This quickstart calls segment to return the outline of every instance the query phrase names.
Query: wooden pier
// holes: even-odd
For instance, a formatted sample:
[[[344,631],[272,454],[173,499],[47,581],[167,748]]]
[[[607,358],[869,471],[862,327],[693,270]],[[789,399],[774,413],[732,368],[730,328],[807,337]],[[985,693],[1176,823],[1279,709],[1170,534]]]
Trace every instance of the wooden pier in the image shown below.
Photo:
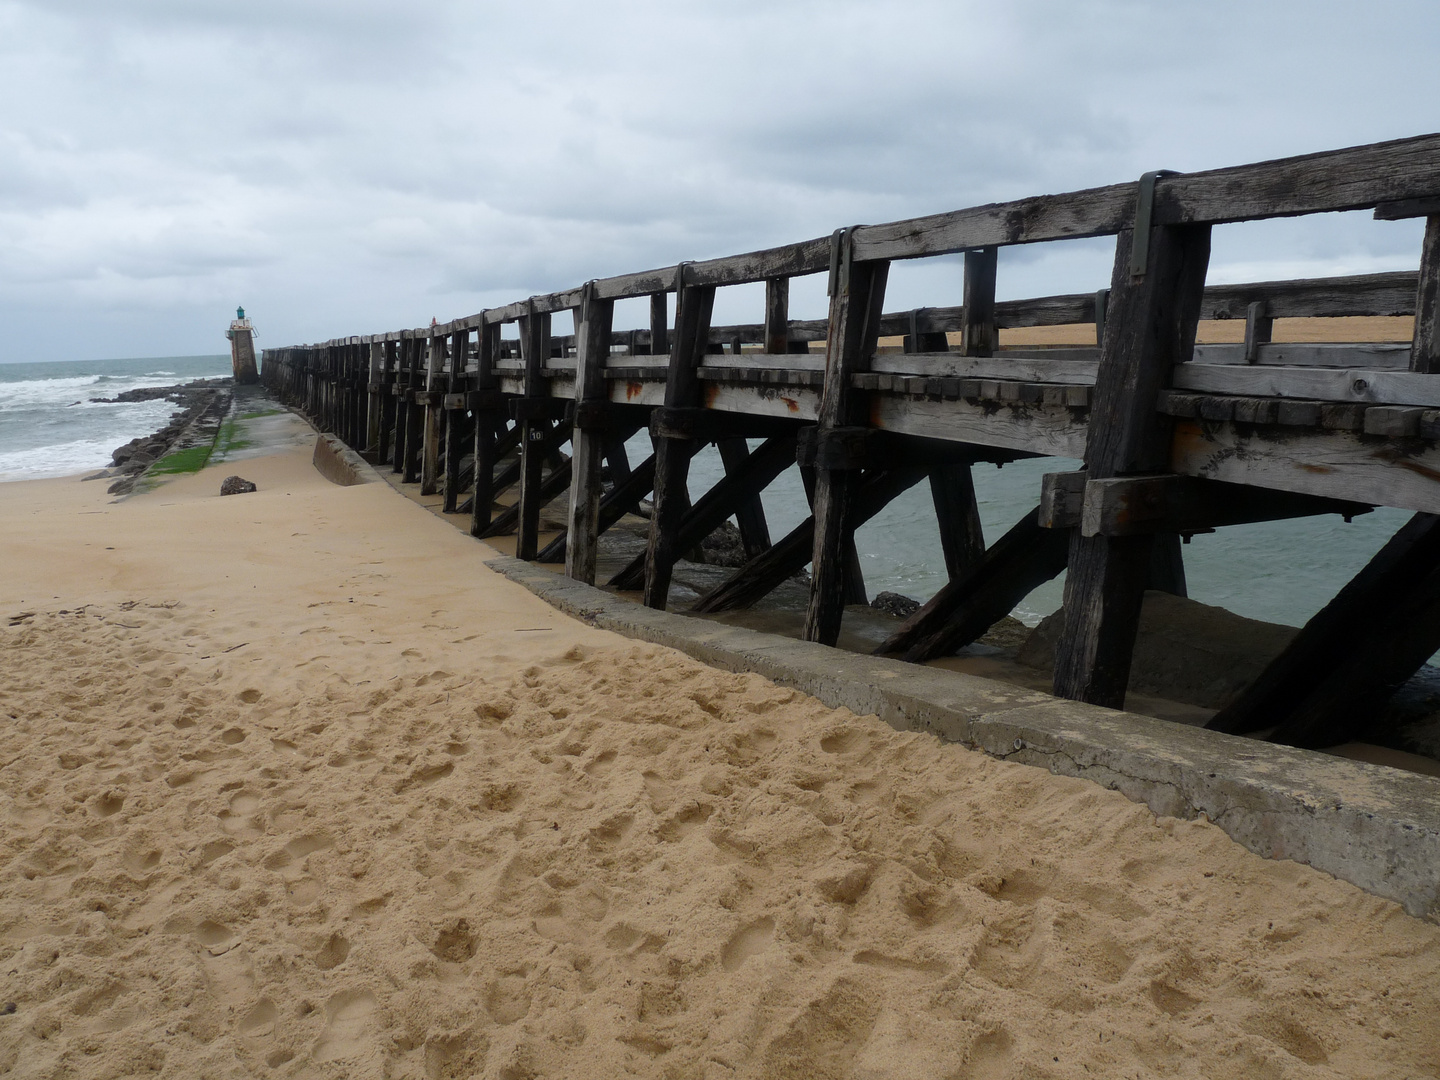
[[[663,609],[677,559],[724,520],[737,520],[749,561],[695,606],[704,613],[749,606],[809,563],[813,573],[805,638],[834,645],[846,603],[865,601],[853,532],[905,489],[929,482],[950,580],[882,646],[914,662],[949,654],[975,640],[1038,585],[1068,569],[1054,693],[1116,708],[1123,702],[1144,590],[1185,591],[1181,537],[1225,525],[1332,513],[1350,516],[1383,505],[1415,511],[1415,517],[1211,726],[1234,734],[1274,728],[1274,740],[1315,747],[1362,736],[1376,705],[1440,647],[1440,135],[1429,136],[1199,173],[1148,173],[1138,181],[836,232],[774,249],[602,279],[437,325],[263,351],[262,382],[367,457],[471,514],[476,537],[514,531],[519,558],[564,563],[567,576],[594,584],[598,537],[648,497],[653,504],[647,553],[609,580]],[[1214,224],[1351,210],[1427,221],[1417,272],[1205,287]],[[996,265],[1008,246],[1114,235],[1116,260],[1108,287],[1091,294],[996,301]],[[987,550],[981,536],[970,472],[972,464],[1041,456],[1083,458],[1083,471],[1047,475],[1032,509]],[[959,306],[884,312],[890,262],[964,253],[964,284]],[[1413,343],[1273,343],[1275,318],[1414,315]],[[770,536],[758,493],[797,462],[811,502],[811,517],[782,538]],[[1001,329],[1094,323],[1098,347],[1000,348]],[[712,326],[717,288],[765,282],[763,322]],[[827,320],[789,319],[789,280],[826,274],[830,304]],[[726,476],[692,502],[687,482],[692,455],[714,442]],[[1196,345],[1200,321],[1244,320],[1243,344]],[[540,510],[568,492],[567,530],[541,549]],[[616,328],[615,301],[649,297],[649,326]],[[625,440],[647,429],[655,450],[640,463],[627,460]],[[552,335],[551,315],[573,311],[575,334]],[[903,337],[904,352],[879,352],[880,337]],[[509,508],[496,503],[507,488],[519,492]]]

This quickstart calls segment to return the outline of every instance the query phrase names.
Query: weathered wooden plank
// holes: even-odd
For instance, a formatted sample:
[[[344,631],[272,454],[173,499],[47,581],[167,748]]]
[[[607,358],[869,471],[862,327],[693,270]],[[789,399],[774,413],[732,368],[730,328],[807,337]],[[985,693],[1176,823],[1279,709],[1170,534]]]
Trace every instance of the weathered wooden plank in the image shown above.
[[[1188,361],[1194,342],[1210,248],[1209,226],[1153,227],[1148,238],[1123,231],[1117,240],[1105,335],[1085,460],[1091,479],[1168,470],[1172,420],[1157,411],[1157,399],[1176,365]],[[1057,648],[1054,681],[1055,695],[1118,708],[1123,704],[1142,597],[1150,572],[1152,537],[1087,537],[1075,530],[1070,536],[1063,630]],[[1148,271],[1138,280],[1131,276],[1131,244],[1148,244]]]
[[[1383,202],[1430,197],[1440,191],[1440,134],[1424,136],[1208,171],[1159,178],[1155,189],[1152,225],[1209,224],[1323,212],[1371,208]],[[1137,185],[1126,183],[1056,195],[1035,197],[856,229],[854,258],[862,260],[911,258],[952,253],[980,247],[1114,234],[1132,225]]]
[[[908,354],[893,353],[874,356],[870,370],[880,373],[940,377],[1019,380],[1061,384],[1094,385],[1098,362],[1031,356],[1021,356],[1005,353],[992,357],[969,357],[954,353]]]
[[[1351,431],[1289,431],[1221,423],[1201,425],[1189,420],[1176,422],[1170,471],[1240,484],[1440,514],[1440,450],[1431,444],[1382,442]]]
[[[1440,407],[1440,376],[1415,372],[1350,368],[1318,368],[1217,365],[1192,362],[1177,366],[1172,377],[1175,389],[1247,396]]]
[[[1309,367],[1404,371],[1408,369],[1410,346],[1402,344],[1344,343],[1269,343],[1259,344],[1254,362],[1248,360],[1245,344],[1220,344],[1196,345],[1191,363],[1198,365],[1254,365],[1272,367]]]
[[[1018,402],[997,408],[960,401],[910,400],[878,395],[871,403],[869,415],[872,426],[897,433],[1027,452],[1043,456],[1082,457],[1085,451],[1088,423],[1066,407]]]
[[[783,276],[799,276],[822,272],[827,268],[829,260],[829,238],[825,237],[743,254],[685,264],[686,283],[701,286],[722,286],[752,283]],[[595,283],[597,297],[612,299],[636,297],[674,288],[677,266],[601,279]]]
[[[1088,480],[1086,471],[1045,475],[1042,487],[1041,524],[1050,528],[1079,528],[1085,536],[1122,536],[1143,533],[1193,533],[1224,526],[1334,513],[1349,518],[1370,512],[1369,505],[1290,492],[1281,492],[1175,474],[1165,474]]]

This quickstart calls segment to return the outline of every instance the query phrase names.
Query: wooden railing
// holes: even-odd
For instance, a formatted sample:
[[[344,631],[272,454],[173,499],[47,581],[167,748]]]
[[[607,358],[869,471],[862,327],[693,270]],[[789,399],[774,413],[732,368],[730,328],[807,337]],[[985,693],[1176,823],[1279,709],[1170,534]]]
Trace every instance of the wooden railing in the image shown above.
[[[428,493],[444,489],[447,509],[470,507],[476,536],[514,529],[519,558],[565,559],[568,575],[594,582],[598,536],[649,494],[653,500],[648,551],[610,584],[643,588],[645,604],[663,608],[678,555],[728,516],[738,520],[751,562],[698,604],[708,612],[751,603],[809,562],[813,574],[805,637],[833,645],[847,601],[864,600],[853,531],[900,492],[929,477],[951,580],[885,647],[922,660],[970,642],[1037,584],[1069,567],[1055,692],[1113,706],[1123,701],[1142,594],[1147,586],[1184,592],[1179,534],[1245,521],[1393,506],[1440,514],[1440,134],[1387,143],[1200,173],[1146,175],[1140,182],[1026,199],[894,223],[841,229],[825,239],[603,279],[428,327],[265,351],[263,378],[273,391]],[[1361,208],[1381,218],[1427,218],[1418,272],[1205,287],[1212,225]],[[1110,285],[1093,293],[997,302],[994,281],[1002,247],[1106,235],[1117,238]],[[1305,740],[1335,734],[1337,716],[1440,646],[1440,617],[1413,602],[1360,650],[1385,678],[1357,677],[1323,703],[1293,682]],[[1048,476],[1037,507],[987,551],[981,539],[968,467],[976,461],[1054,455],[1084,458],[1083,472]],[[964,302],[954,307],[883,313],[889,262],[964,252]],[[1275,318],[1413,315],[1412,343],[1296,344],[1271,341]],[[798,461],[813,502],[808,522],[772,543],[757,496],[782,469]],[[1094,323],[1096,346],[1001,348],[1002,329]],[[712,326],[717,288],[765,282],[762,322]],[[831,306],[825,321],[789,319],[789,279],[826,273]],[[719,446],[727,476],[692,504],[686,484],[691,456],[708,442]],[[569,489],[567,530],[540,550],[540,508]],[[1245,320],[1244,343],[1195,346],[1200,321]],[[649,326],[614,328],[616,300],[649,297]],[[648,426],[655,453],[632,468],[623,442]],[[1317,637],[1297,670],[1314,671],[1335,648],[1335,632]],[[1368,597],[1409,590],[1393,567],[1359,590]],[[1231,731],[1259,725],[1243,702],[1219,719]],[[575,334],[552,335],[551,315],[572,311]],[[514,507],[496,509],[496,495],[518,483]],[[880,338],[903,338],[903,353],[881,350]]]

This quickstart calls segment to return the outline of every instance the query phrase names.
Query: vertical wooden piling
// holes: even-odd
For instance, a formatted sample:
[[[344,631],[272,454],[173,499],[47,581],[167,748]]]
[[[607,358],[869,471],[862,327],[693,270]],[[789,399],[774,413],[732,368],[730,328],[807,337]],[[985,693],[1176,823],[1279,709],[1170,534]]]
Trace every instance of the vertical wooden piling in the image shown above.
[[[777,277],[765,280],[765,309],[763,329],[763,352],[767,354],[786,354],[789,348],[788,319],[789,277]]]
[[[446,337],[432,333],[426,338],[425,355],[426,359],[424,388],[426,397],[423,414],[423,443],[420,482],[420,495],[434,495],[438,490],[439,476],[441,408],[436,401],[437,395],[443,391],[446,347]]]
[[[1171,420],[1155,409],[1158,392],[1168,384],[1173,366],[1192,357],[1210,248],[1209,225],[1154,227],[1147,238],[1124,229],[1117,238],[1104,347],[1099,367],[1085,460],[1090,479],[1162,472],[1169,466]],[[1064,626],[1057,650],[1053,687],[1056,695],[1117,708],[1123,706],[1140,608],[1151,565],[1153,536],[1086,537],[1076,528],[1071,534],[1064,606]],[[1148,244],[1148,267],[1142,275],[1131,277],[1132,244]]]
[[[516,547],[516,558],[533,561],[538,551],[539,519],[543,501],[541,492],[542,472],[545,457],[544,444],[549,425],[543,418],[542,409],[549,394],[543,372],[551,350],[551,317],[549,313],[538,313],[531,302],[529,313],[520,319],[521,351],[525,366],[525,396],[521,403],[525,410],[521,417],[521,472]]]
[[[592,287],[587,284],[578,314],[575,394],[576,418],[572,434],[572,473],[565,560],[567,577],[591,584],[595,582],[601,491],[601,467],[606,436],[603,404],[607,401],[608,388],[604,375],[604,368],[609,355],[614,301],[595,298]]]
[[[995,314],[995,296],[998,262],[998,249],[992,246],[964,252],[963,314],[961,350],[965,356],[992,357],[998,347],[998,333]]]
[[[650,355],[667,355],[670,351],[668,328],[667,293],[662,291],[650,295]]]
[[[1440,214],[1432,214],[1427,217],[1422,247],[1415,313],[1415,325],[1410,358],[1410,371],[1424,373],[1440,373]]]
[[[849,228],[835,233],[824,386],[818,415],[820,446],[834,429],[864,422],[858,408],[863,401],[852,386],[852,376],[869,369],[877,344],[889,264],[885,261],[853,261]],[[816,471],[811,597],[803,633],[805,640],[836,644],[847,593],[847,553],[854,540],[849,507],[861,474],[859,468],[819,467]]]
[[[461,485],[462,462],[469,429],[469,411],[464,408],[451,408],[447,402],[443,412],[444,435],[443,486],[444,501],[443,510],[447,513],[457,512]],[[446,384],[447,395],[452,396],[463,393],[466,383],[466,370],[469,347],[469,330],[456,330],[450,335],[449,368]]]
[[[475,401],[474,486],[471,534],[478,537],[491,525],[495,491],[494,472],[497,459],[496,446],[497,429],[504,425],[504,414],[501,408],[499,389],[494,367],[498,355],[501,327],[500,323],[486,323],[483,318],[477,332],[477,364]]]
[[[674,564],[680,554],[676,542],[683,517],[689,506],[687,483],[690,460],[697,447],[693,440],[664,437],[657,441],[653,505],[645,570],[644,603],[651,608],[665,609]],[[667,377],[665,403],[668,408],[693,407],[699,405],[700,384],[697,371],[706,349],[715,293],[714,286],[686,285],[684,263],[676,271],[677,312]]]

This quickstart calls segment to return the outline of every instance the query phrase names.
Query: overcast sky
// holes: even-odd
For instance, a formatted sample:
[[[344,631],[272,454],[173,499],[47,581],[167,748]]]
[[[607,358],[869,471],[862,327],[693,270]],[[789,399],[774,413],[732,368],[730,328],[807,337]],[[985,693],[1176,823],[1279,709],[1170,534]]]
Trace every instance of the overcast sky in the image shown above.
[[[780,244],[867,223],[1130,179],[1151,168],[1194,170],[1430,132],[1440,127],[1440,5],[1431,0],[1231,2],[1082,0],[651,3],[462,3],[449,0],[0,0],[0,362],[224,352],[223,332],[238,302],[255,318],[262,347],[424,324],[607,275]],[[1415,223],[1376,223],[1363,214],[1217,229],[1212,282],[1413,268],[1420,238]],[[1002,253],[999,290],[1008,297],[1097,289],[1108,282],[1111,240],[1017,248]],[[960,266],[949,258],[894,269],[887,309],[959,302]],[[759,321],[757,292],[722,289],[717,319]],[[823,282],[795,287],[796,317],[823,315]]]

